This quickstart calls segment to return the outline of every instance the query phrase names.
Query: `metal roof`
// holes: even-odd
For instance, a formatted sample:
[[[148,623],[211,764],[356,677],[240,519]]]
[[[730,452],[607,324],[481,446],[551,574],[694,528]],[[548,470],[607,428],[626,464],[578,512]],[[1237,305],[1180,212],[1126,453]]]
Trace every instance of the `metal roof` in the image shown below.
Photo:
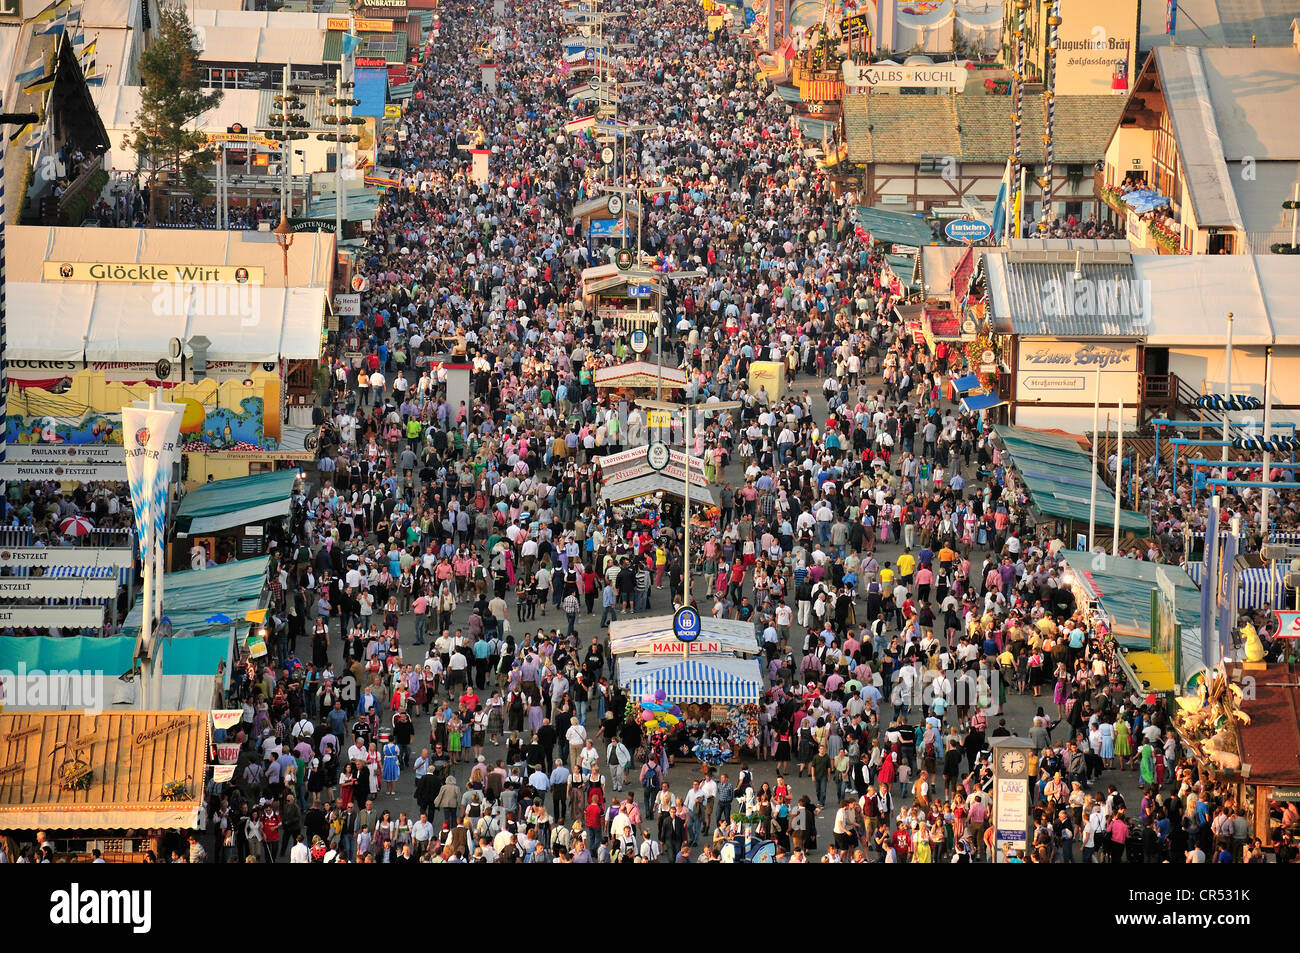
[[[1091,261],[1076,262],[1075,255],[1047,252],[986,255],[994,319],[1009,320],[1013,334],[1030,336],[1051,335],[1065,338],[1092,337],[1143,337],[1150,319],[1145,310],[1149,301],[1133,293],[1139,289],[1130,255],[1094,253]],[[1116,260],[1094,260],[1102,256]]]
[[[1025,486],[1034,510],[1047,517],[1085,523],[1089,521],[1091,482],[1091,456],[1072,438],[1014,426],[997,425],[993,429]],[[1098,481],[1096,501],[1096,522],[1098,527],[1113,526],[1115,499],[1108,487]],[[1150,531],[1150,521],[1144,514],[1122,509],[1120,516],[1121,530],[1144,535]]]
[[[1221,226],[1245,230],[1216,121],[1201,50],[1188,47],[1164,47],[1152,52],[1159,74],[1160,84],[1183,168],[1183,176],[1198,227]]]
[[[395,29],[392,33],[364,32],[360,33],[361,41],[355,55],[359,57],[383,57],[389,65],[406,63],[408,35],[405,29]],[[325,32],[321,61],[327,63],[336,63],[341,60],[343,31],[330,30]]]

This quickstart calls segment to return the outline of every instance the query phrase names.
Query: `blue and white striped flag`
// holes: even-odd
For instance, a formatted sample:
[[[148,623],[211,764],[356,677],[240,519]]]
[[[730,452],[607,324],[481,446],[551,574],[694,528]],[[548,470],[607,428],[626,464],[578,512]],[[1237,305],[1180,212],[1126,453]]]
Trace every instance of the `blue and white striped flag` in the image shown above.
[[[19,85],[23,85],[39,78],[45,73],[45,67],[42,59],[38,58],[28,69],[16,75],[16,81]]]

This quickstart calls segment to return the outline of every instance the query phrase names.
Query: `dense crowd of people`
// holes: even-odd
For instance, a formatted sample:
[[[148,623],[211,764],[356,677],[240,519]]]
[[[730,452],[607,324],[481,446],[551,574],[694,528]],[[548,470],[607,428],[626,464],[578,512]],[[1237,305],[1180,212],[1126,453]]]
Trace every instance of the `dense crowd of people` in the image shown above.
[[[316,479],[294,497],[291,540],[272,549],[272,635],[266,656],[238,666],[230,694],[243,720],[220,736],[241,742],[235,777],[209,786],[204,825],[172,858],[192,862],[743,862],[935,862],[1250,861],[1258,855],[1240,804],[1188,769],[1163,708],[1126,685],[1106,624],[1077,601],[1059,556],[1064,543],[1033,520],[984,421],[946,401],[948,378],[971,370],[960,350],[916,342],[894,310],[904,291],[852,229],[853,193],[839,193],[792,132],[788,109],[756,75],[752,50],[725,31],[710,39],[703,10],[691,2],[624,11],[607,68],[629,86],[618,115],[655,125],[627,137],[626,180],[671,189],[646,201],[641,262],[664,272],[701,269],[702,279],[665,283],[665,361],[686,371],[685,400],[702,405],[691,434],[674,423],[673,440],[701,459],[717,504],[694,518],[688,568],[678,505],[670,500],[603,501],[600,457],[643,437],[646,420],[594,386],[593,370],[626,359],[626,333],[583,304],[581,273],[613,250],[589,244],[571,209],[597,192],[599,142],[565,133],[571,77],[560,40],[569,31],[558,4],[511,5],[495,94],[466,83],[484,30],[479,8],[447,3],[406,113],[401,187],[387,192],[359,262],[371,285],[355,328],[361,357],[333,352]],[[642,729],[607,644],[607,626],[630,614],[663,613],[688,600],[706,615],[752,623],[765,677],[752,735],[727,742],[695,716],[661,737]],[[1021,846],[1000,846],[991,823],[992,745],[1012,734],[1031,740],[1032,826]],[[456,349],[473,368],[471,400],[451,405],[445,375],[428,358]],[[760,359],[785,365],[785,393],[749,386],[749,368]],[[474,184],[464,144],[491,148],[490,182]],[[731,760],[692,757],[725,743]],[[708,402],[739,401],[737,409],[708,412]]]

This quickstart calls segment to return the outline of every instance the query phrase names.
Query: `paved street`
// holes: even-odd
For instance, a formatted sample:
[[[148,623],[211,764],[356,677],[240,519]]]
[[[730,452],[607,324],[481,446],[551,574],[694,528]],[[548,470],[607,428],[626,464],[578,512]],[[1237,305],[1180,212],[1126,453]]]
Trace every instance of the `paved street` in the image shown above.
[[[1010,693],[1002,715],[1013,733],[1025,735],[1039,704],[1051,714],[1051,687],[1043,689],[1043,698]],[[414,815],[416,808],[414,797],[415,776],[412,770],[404,770],[397,784],[395,796],[380,795],[376,800],[377,809],[391,811],[395,819],[400,810]],[[1136,772],[1110,771],[1093,788],[1103,790],[1106,783],[1114,783],[1132,804],[1139,796]],[[667,776],[673,790],[679,793],[689,789],[691,780],[700,774],[700,764],[693,759],[673,765]],[[830,843],[835,807],[833,790],[825,810],[819,812],[817,823],[817,849],[812,856],[820,857]],[[599,627],[600,607],[598,598],[594,614],[580,614],[576,631],[585,646],[594,638],[607,643],[607,633]],[[414,646],[414,617],[404,616],[400,629],[403,649],[409,660],[421,661],[423,648]],[[813,396],[815,419],[825,419],[826,404],[816,380],[802,376],[792,386],[796,394],[806,387]],[[816,804],[814,785],[810,779],[797,777],[797,768],[792,761],[786,779],[795,802],[806,793]],[[774,785],[777,777],[775,763],[768,760],[749,763],[757,786],[764,782]],[[667,587],[651,593],[652,611],[623,617],[644,617],[671,613]],[[552,605],[543,618],[540,607],[532,628],[565,627],[565,616]],[[413,758],[429,735],[431,719],[425,714],[417,719]],[[877,544],[876,555],[882,566],[886,560],[895,561],[903,549],[899,543]],[[736,454],[724,477],[735,486],[744,485],[743,469]],[[466,627],[471,603],[463,600],[454,614],[454,626]],[[801,657],[803,630],[797,625],[792,628],[791,643],[797,664]],[[500,745],[486,747],[485,755],[490,765],[505,757],[504,736]],[[695,593],[703,612],[709,612],[711,601],[704,598],[704,579],[694,579]],[[588,710],[586,726],[595,740],[599,726],[594,702]],[[514,593],[507,595],[515,637],[519,638],[521,625],[514,621]],[[463,790],[470,766],[463,762],[455,772]],[[341,652],[338,639],[333,640],[331,660],[338,664]],[[888,704],[882,712],[882,724],[887,724],[895,714]],[[629,770],[629,781],[641,799],[633,768]],[[910,804],[910,791],[896,802],[900,807]],[[724,767],[734,779],[736,761]],[[990,716],[990,732],[996,725],[996,716]],[[1057,728],[1053,739],[1059,739],[1063,727]],[[916,707],[912,708],[912,724],[916,723]]]

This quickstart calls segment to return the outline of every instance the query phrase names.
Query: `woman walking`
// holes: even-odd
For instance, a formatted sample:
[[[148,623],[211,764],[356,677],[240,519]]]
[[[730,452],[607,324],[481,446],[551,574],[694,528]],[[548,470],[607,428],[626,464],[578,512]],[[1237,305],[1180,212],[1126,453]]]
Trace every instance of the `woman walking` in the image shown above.
[[[400,767],[399,758],[400,750],[398,745],[390,739],[385,745],[383,750],[382,779],[385,786],[385,793],[391,796],[395,795],[395,785],[400,775]]]

